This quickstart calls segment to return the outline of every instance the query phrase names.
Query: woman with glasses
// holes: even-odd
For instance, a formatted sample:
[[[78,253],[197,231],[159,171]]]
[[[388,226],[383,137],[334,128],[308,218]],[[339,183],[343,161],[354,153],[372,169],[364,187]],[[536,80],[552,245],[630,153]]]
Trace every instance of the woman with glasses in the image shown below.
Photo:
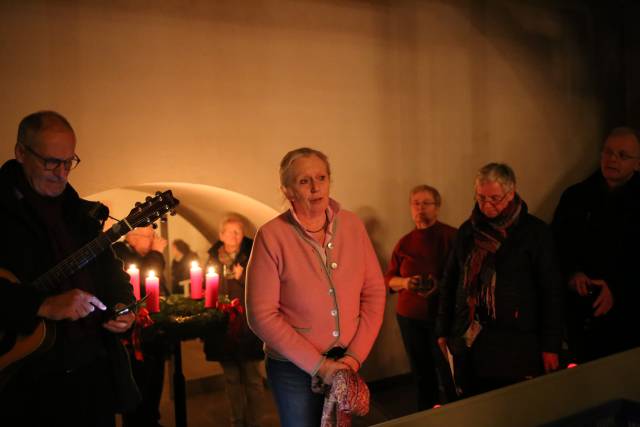
[[[438,304],[437,284],[442,276],[446,260],[453,242],[456,229],[437,220],[441,203],[441,196],[436,188],[426,185],[419,185],[410,192],[410,209],[415,228],[400,239],[393,251],[388,269],[385,275],[385,281],[392,292],[398,292],[398,298],[396,311],[398,323],[417,389],[418,410],[428,409],[439,403],[445,403],[454,397],[449,371],[445,361],[437,346],[434,328]]]
[[[558,369],[563,317],[563,288],[555,256],[554,245],[549,227],[542,221],[529,213],[526,204],[516,191],[516,181],[514,171],[506,164],[491,163],[480,169],[475,181],[475,205],[470,217],[459,229],[440,289],[440,302],[436,333],[443,352],[449,349],[456,359],[456,381],[465,396],[476,394],[511,384]]]

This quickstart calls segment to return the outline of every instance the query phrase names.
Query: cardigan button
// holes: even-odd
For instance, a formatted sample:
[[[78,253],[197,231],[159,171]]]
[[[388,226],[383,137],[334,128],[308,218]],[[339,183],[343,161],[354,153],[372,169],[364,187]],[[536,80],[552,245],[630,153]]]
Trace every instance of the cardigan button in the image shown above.
[[[327,246],[329,249],[333,249],[334,248],[334,244],[333,242],[329,242],[327,245]]]
[[[337,315],[337,311],[336,309],[332,309],[331,312],[330,312],[333,317],[336,317]]]
[[[332,334],[334,337],[338,337],[339,335],[339,331],[335,330],[332,332]]]
[[[330,265],[331,268],[334,269],[334,270],[338,268],[338,263],[336,262],[332,262]]]

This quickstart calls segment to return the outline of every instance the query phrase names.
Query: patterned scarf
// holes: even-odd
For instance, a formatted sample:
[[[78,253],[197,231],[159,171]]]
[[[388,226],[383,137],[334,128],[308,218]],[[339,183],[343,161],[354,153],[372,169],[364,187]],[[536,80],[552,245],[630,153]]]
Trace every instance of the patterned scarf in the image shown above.
[[[495,269],[495,255],[507,237],[508,228],[515,223],[520,215],[524,204],[519,195],[515,194],[514,198],[496,218],[489,218],[484,215],[476,204],[472,212],[470,220],[473,228],[474,245],[468,255],[464,265],[464,286],[470,311],[470,320],[474,320],[476,307],[479,303],[488,309],[488,314],[494,319],[496,318],[495,299],[496,274]]]
[[[349,369],[341,369],[336,372],[330,390],[326,391],[321,422],[321,427],[350,427],[352,424],[351,415],[362,416],[367,414],[369,410],[370,396],[369,390],[363,379],[355,372]]]

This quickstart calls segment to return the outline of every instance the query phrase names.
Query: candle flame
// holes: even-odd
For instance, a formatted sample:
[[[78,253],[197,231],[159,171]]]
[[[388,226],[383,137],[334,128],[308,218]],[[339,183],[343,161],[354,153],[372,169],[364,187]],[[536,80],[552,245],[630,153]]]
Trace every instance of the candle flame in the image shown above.
[[[130,270],[137,270],[137,268],[136,264],[130,264],[129,269]]]
[[[151,270],[149,270],[148,274],[148,278],[154,278],[156,276],[155,271]]]
[[[191,267],[192,269],[196,269],[200,267],[199,266],[198,261],[192,261],[191,263]]]
[[[210,276],[216,275],[216,272],[214,267],[209,267],[207,271],[207,275],[211,275]]]

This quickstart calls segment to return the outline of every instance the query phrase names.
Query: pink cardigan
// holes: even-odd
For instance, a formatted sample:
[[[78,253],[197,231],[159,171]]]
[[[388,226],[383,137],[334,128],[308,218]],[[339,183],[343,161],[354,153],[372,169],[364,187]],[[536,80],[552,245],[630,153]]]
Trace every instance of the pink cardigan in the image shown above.
[[[265,352],[272,358],[289,360],[311,375],[315,375],[324,360],[323,353],[336,346],[345,347],[347,353],[361,363],[365,360],[377,336],[383,319],[386,291],[379,264],[364,226],[355,214],[340,209],[337,203],[331,199],[329,211],[330,219],[328,238],[325,242],[326,263],[321,254],[320,245],[314,245],[310,236],[301,228],[290,209],[262,226],[257,233],[247,270],[246,285],[246,303],[249,326],[265,343]]]

